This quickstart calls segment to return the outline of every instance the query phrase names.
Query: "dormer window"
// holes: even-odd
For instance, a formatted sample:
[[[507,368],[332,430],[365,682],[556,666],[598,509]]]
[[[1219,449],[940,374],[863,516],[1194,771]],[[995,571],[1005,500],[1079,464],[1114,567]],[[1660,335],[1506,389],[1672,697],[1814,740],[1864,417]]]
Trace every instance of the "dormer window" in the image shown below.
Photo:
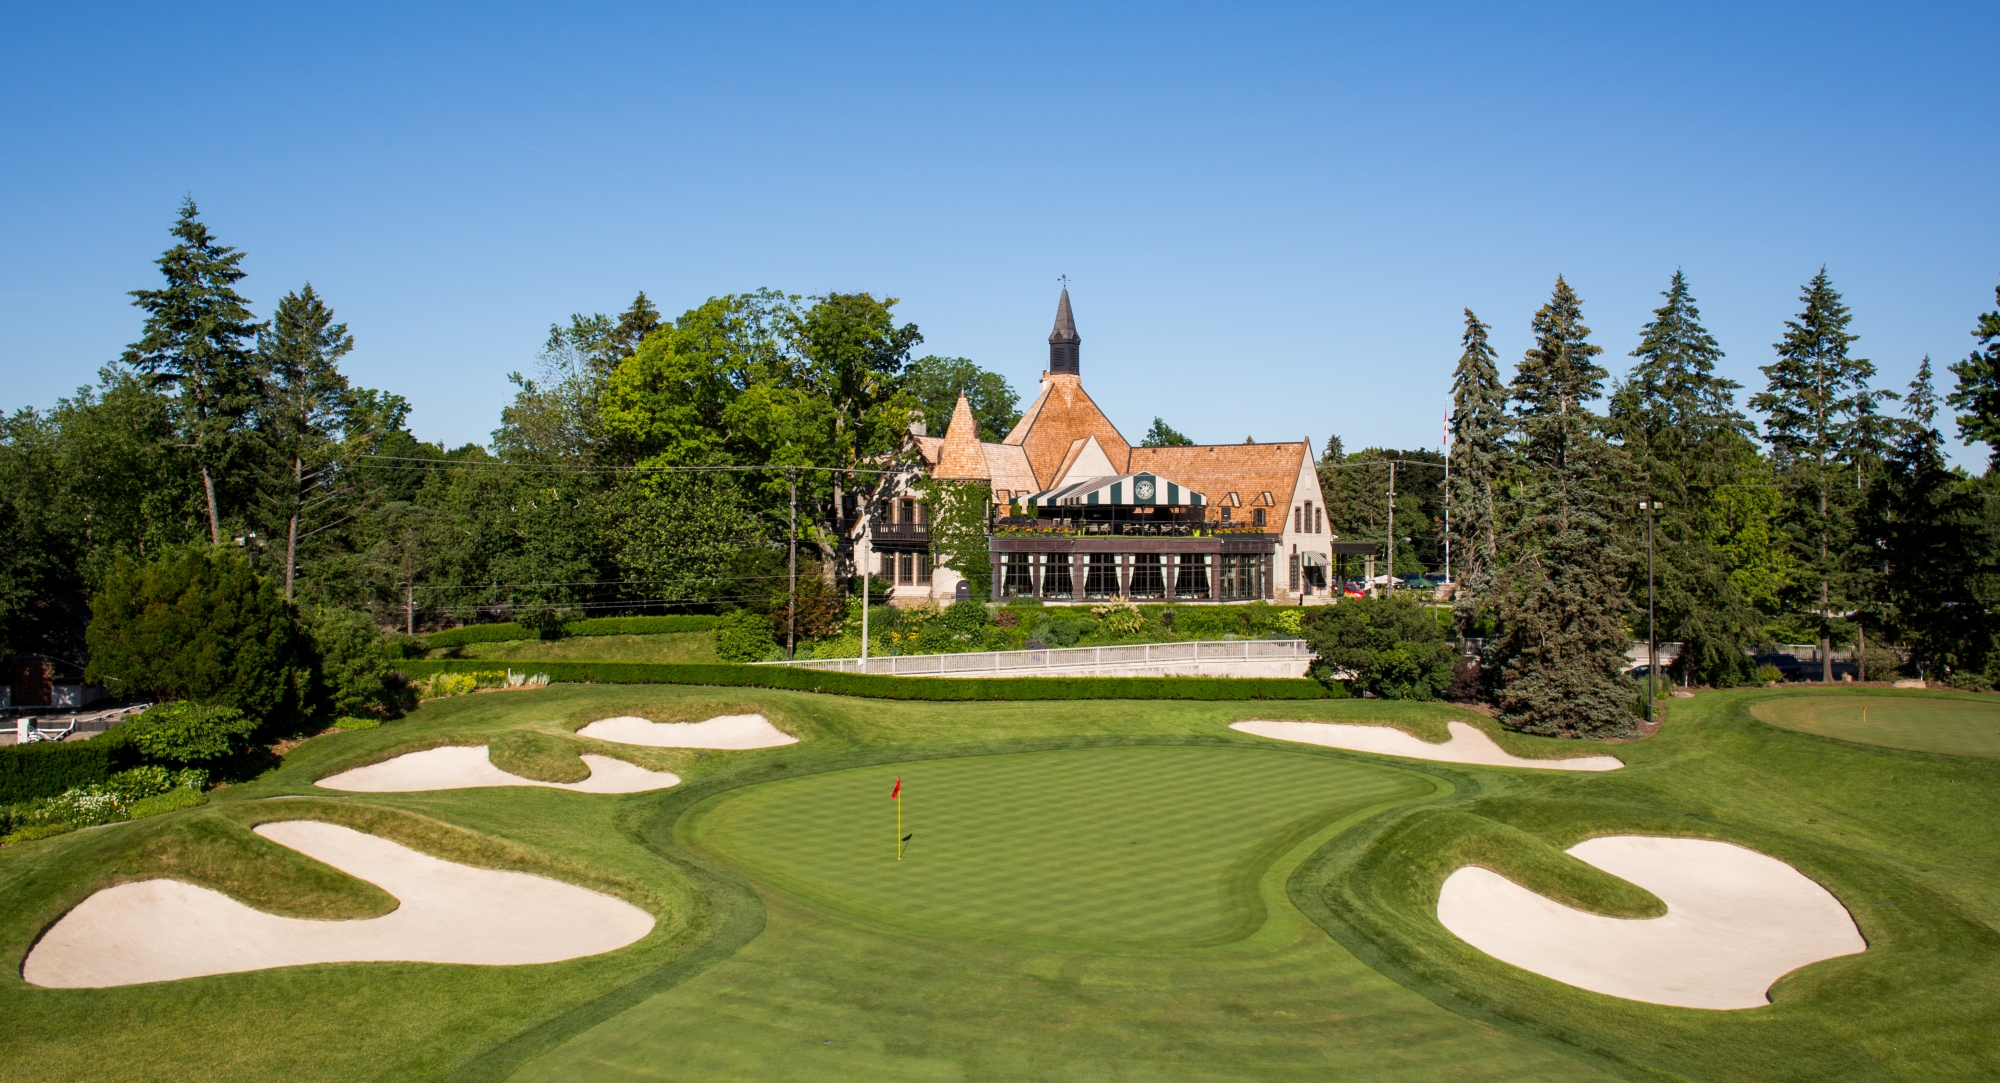
[[[1252,525],[1260,527],[1267,525],[1266,516],[1266,510],[1262,507],[1253,509],[1253,516]]]

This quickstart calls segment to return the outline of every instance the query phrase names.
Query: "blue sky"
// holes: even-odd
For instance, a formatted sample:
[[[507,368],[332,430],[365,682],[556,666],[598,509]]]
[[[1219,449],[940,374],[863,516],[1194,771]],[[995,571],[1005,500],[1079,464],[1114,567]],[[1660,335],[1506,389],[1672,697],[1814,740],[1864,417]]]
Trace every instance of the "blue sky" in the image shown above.
[[[1804,280],[1827,264],[1886,387],[1902,388],[1926,352],[1941,366],[1970,352],[1969,330],[2000,282],[1994,95],[1989,54],[2000,6],[1671,5],[1481,6],[815,6],[15,6],[0,15],[0,409],[47,404],[86,381],[139,331],[125,291],[150,285],[178,200],[191,192],[222,239],[247,251],[245,291],[262,312],[310,279],[356,333],[352,378],[408,396],[421,438],[484,442],[551,323],[577,311],[618,311],[642,288],[671,315],[711,295],[768,286],[799,293],[860,289],[896,297],[927,338],[921,351],[972,357],[1032,397],[1061,274],[1071,276],[1087,387],[1133,439],[1156,414],[1200,441],[1341,436],[1348,445],[1435,446],[1466,305],[1488,321],[1510,366],[1558,272],[1569,278],[1616,373],[1675,267],[1685,269],[1733,377],[1755,390]]]

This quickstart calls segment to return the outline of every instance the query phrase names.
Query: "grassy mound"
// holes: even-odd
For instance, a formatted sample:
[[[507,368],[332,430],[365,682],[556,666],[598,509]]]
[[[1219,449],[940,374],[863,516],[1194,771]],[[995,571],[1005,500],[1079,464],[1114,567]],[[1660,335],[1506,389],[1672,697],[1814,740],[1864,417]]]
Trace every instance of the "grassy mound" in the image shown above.
[[[1888,694],[1872,691],[1865,693],[1798,695],[1758,703],[1752,713],[1757,719],[1780,728],[1862,744],[1966,756],[2000,757],[2000,696],[1965,695],[1951,698],[1937,694]]]

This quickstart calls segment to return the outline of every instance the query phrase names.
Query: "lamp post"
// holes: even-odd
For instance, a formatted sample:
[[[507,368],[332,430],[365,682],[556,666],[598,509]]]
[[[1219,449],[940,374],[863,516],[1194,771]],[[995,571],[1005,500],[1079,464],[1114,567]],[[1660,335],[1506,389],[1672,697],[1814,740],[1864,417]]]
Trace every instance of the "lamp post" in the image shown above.
[[[1647,514],[1648,582],[1648,669],[1646,703],[1648,721],[1653,722],[1655,717],[1654,694],[1655,675],[1657,670],[1655,620],[1653,519],[1659,502],[1648,500],[1639,503],[1638,508]]]

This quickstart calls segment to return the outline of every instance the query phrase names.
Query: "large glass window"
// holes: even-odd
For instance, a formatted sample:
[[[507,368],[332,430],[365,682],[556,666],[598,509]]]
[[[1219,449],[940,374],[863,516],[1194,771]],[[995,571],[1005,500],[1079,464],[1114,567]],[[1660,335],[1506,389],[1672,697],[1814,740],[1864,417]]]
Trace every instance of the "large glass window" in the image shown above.
[[[1207,597],[1209,593],[1209,570],[1206,564],[1210,558],[1207,554],[1182,554],[1176,575],[1175,596],[1179,598],[1198,598]]]
[[[1004,596],[1031,595],[1035,592],[1032,576],[1032,555],[1024,553],[1006,554],[1006,561],[1004,567],[1003,592]]]
[[[1136,554],[1132,556],[1133,564],[1128,595],[1137,598],[1159,598],[1164,596],[1165,588],[1161,554]]]
[[[930,585],[933,581],[931,553],[926,552],[916,554],[917,571],[916,576],[917,585]]]
[[[1043,593],[1045,597],[1056,598],[1070,598],[1073,594],[1071,566],[1071,554],[1067,553],[1047,554],[1044,568]]]
[[[1089,554],[1085,588],[1086,597],[1107,597],[1116,596],[1119,591],[1117,576],[1116,554]]]
[[[898,585],[911,585],[913,581],[915,553],[904,552],[896,555],[897,566],[896,581]]]

